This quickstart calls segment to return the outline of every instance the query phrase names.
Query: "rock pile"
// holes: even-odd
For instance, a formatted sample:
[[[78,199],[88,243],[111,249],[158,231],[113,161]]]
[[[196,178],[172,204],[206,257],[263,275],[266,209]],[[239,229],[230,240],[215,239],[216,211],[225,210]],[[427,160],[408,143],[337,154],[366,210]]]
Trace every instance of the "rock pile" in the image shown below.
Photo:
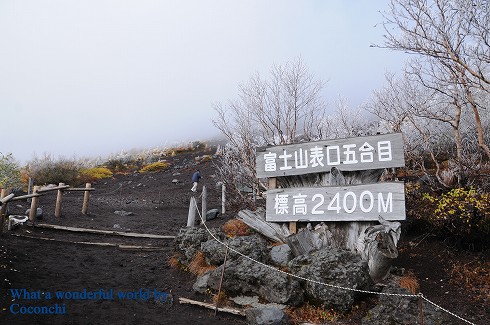
[[[184,228],[175,239],[181,263],[188,265],[198,253],[202,252],[208,265],[217,266],[198,276],[192,288],[199,293],[205,293],[211,290],[217,291],[221,283],[221,289],[230,297],[238,297],[245,296],[258,298],[261,302],[275,304],[271,307],[267,306],[247,311],[247,321],[251,324],[288,324],[289,320],[277,309],[277,305],[297,306],[305,302],[341,312],[349,312],[357,300],[361,298],[364,290],[374,290],[367,263],[360,256],[349,251],[337,248],[325,247],[307,254],[294,257],[287,244],[272,245],[260,234],[231,238],[227,237],[220,229],[211,229],[212,236],[205,228]],[[379,303],[363,320],[361,324],[403,324],[412,323],[413,317],[418,317],[417,297],[407,297],[380,296]],[[431,306],[424,306],[424,319],[427,324],[439,324],[436,319],[443,319],[441,313],[435,312]],[[382,290],[388,292],[406,292],[393,282]],[[272,323],[262,321],[266,317],[273,319]],[[346,290],[342,288],[349,288],[355,290]]]

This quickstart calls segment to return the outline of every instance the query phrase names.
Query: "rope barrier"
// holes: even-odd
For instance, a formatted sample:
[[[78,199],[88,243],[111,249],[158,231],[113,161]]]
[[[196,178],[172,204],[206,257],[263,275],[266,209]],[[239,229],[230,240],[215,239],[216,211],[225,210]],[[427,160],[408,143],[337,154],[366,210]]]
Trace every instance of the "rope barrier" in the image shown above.
[[[196,209],[201,219],[201,222],[204,226],[209,235],[215,240],[229,250],[255,263],[279,273],[280,273],[305,281],[316,284],[330,287],[342,290],[350,291],[368,294],[372,294],[390,296],[404,297],[421,298],[427,302],[447,313],[469,324],[473,325],[477,325],[453,313],[446,309],[431,301],[427,298],[421,293],[416,295],[412,294],[404,294],[394,293],[378,292],[358,289],[345,287],[326,283],[307,278],[294,274],[278,269],[272,266],[256,260],[240,252],[223,242],[219,239],[211,232],[207,226],[205,221],[198,208],[196,203]]]

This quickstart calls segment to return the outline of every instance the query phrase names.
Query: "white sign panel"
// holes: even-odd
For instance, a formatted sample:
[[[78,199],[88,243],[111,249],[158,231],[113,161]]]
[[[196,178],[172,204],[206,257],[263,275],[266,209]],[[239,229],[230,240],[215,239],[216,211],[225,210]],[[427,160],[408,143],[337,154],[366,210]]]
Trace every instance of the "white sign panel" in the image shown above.
[[[397,167],[405,166],[402,135],[399,133],[391,134],[321,141],[279,146],[264,147],[257,149],[256,157],[257,173],[257,178],[297,175],[312,173],[320,173],[329,172],[333,166],[342,171],[364,170]]]
[[[383,183],[328,187],[284,188],[267,190],[266,211],[266,221],[272,222],[307,221],[378,221],[380,216],[387,220],[405,220],[405,198],[403,182],[381,182]]]

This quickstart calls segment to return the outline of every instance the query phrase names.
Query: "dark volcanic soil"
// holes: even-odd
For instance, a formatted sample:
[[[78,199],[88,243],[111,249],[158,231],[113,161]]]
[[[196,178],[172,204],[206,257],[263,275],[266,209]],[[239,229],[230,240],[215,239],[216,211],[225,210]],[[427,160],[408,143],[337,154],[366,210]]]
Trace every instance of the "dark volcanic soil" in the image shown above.
[[[23,226],[14,232],[5,232],[0,239],[0,319],[2,324],[215,324],[236,324],[245,323],[244,317],[221,313],[214,317],[214,310],[178,303],[178,297],[184,297],[210,301],[210,296],[195,296],[191,289],[195,277],[188,273],[169,267],[168,260],[174,253],[172,239],[146,239],[107,235],[83,234]],[[194,193],[190,191],[192,185],[190,179],[196,168],[200,168],[203,178],[200,183],[199,190],[205,185],[208,193],[208,209],[220,207],[221,191],[215,187],[212,162],[196,164],[193,158],[203,152],[169,158],[173,167],[167,172],[121,175],[92,184],[96,190],[91,193],[88,215],[81,214],[83,192],[68,192],[63,196],[62,217],[57,219],[54,215],[56,191],[48,193],[40,198],[40,206],[44,212],[43,220],[37,222],[74,227],[163,235],[176,235],[181,227],[186,226],[190,198]],[[10,289],[23,289],[35,292],[82,291],[113,292],[114,300],[101,299],[73,300],[41,297],[41,299],[13,299]],[[65,304],[65,315],[13,315],[10,308],[15,303],[14,311],[18,311],[21,306],[52,306]],[[149,251],[78,244],[72,242],[100,242],[138,246],[150,246],[161,249]],[[150,300],[144,295],[140,300],[117,299],[116,292],[137,291],[150,292]],[[29,202],[21,201],[11,205],[9,209],[12,214],[24,214]],[[228,220],[228,215],[208,222],[209,226],[216,227]],[[154,290],[168,294],[165,302],[154,299]],[[52,241],[20,237],[16,235],[56,239]],[[117,215],[114,211],[126,211],[135,214],[128,216]],[[171,182],[175,179],[179,180],[178,185]]]
[[[179,303],[178,298],[185,297],[202,301],[211,301],[211,296],[193,294],[192,287],[195,277],[186,272],[169,267],[168,260],[174,253],[174,242],[168,239],[143,239],[108,235],[76,234],[70,232],[24,226],[14,231],[5,233],[0,239],[0,323],[5,324],[234,324],[245,324],[245,318],[220,312],[215,317],[214,310]],[[54,217],[55,192],[50,192],[40,198],[40,206],[44,212],[43,223],[94,229],[165,235],[176,235],[181,227],[186,226],[189,202],[192,195],[190,177],[197,167],[203,175],[199,190],[205,185],[208,192],[208,209],[220,207],[221,190],[217,188],[212,162],[196,164],[193,157],[204,153],[194,153],[169,158],[172,168],[167,172],[121,175],[93,184],[88,215],[81,214],[83,192],[67,192],[63,197],[62,218]],[[474,294],[460,285],[449,284],[448,267],[453,263],[466,263],[475,258],[489,258],[476,253],[458,252],[432,237],[423,238],[416,234],[405,234],[400,243],[400,258],[396,261],[397,266],[414,271],[420,281],[423,294],[431,300],[476,324],[490,324],[490,301],[475,298]],[[85,291],[112,293],[113,299],[97,299],[77,300],[48,298],[48,292],[54,295],[58,291]],[[65,307],[63,315],[14,315],[11,310],[18,311],[21,306],[52,306],[56,304]],[[159,250],[128,249],[118,246],[106,247],[73,243],[76,242],[100,242],[122,245],[151,246]],[[30,205],[25,200],[10,205],[11,214],[23,214]],[[33,299],[13,298],[11,289],[25,289],[31,292]],[[143,299],[118,299],[117,292],[142,292]],[[224,216],[208,222],[209,227],[218,227],[233,216]],[[154,298],[154,291],[167,294],[167,298],[164,302]],[[117,215],[114,211],[125,211],[134,213],[129,216]],[[454,318],[454,324],[465,324]],[[175,179],[179,180],[178,185],[171,182]],[[55,240],[42,240],[37,237]]]

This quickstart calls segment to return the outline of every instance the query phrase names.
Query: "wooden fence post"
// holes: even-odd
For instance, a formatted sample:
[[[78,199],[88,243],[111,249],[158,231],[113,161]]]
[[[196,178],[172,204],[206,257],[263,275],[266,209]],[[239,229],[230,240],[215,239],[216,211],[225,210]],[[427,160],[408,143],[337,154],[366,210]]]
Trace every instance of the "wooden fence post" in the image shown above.
[[[36,218],[38,204],[39,198],[38,196],[32,198],[31,203],[30,211],[29,216],[29,220],[32,222],[34,222]],[[37,194],[39,189],[39,186],[34,186],[33,190],[33,194]]]
[[[89,190],[85,190],[87,191],[84,191],[84,195],[82,209],[82,214],[87,214],[89,201],[89,195],[90,191]],[[85,189],[89,189],[91,188],[91,183],[86,183]]]
[[[27,195],[32,194],[34,183],[34,179],[31,177],[29,177],[28,184],[28,190]],[[30,203],[31,202],[31,198],[29,198],[26,200]]]
[[[191,197],[190,202],[188,216],[187,227],[194,227],[195,223],[196,212],[197,210],[197,205],[195,197]]]
[[[7,203],[1,205],[0,214],[0,235],[1,233],[2,235],[5,222],[6,213],[7,207]],[[0,199],[1,199],[7,196],[9,191],[7,189],[3,189],[2,187],[0,194]]]
[[[62,207],[62,203],[63,191],[61,188],[57,190],[57,196],[55,208],[55,217],[61,217]],[[64,183],[59,183],[59,187],[61,187],[65,185]]]
[[[206,186],[203,186],[202,191],[202,201],[201,218],[202,218],[201,222],[206,221],[207,205],[207,190]]]

